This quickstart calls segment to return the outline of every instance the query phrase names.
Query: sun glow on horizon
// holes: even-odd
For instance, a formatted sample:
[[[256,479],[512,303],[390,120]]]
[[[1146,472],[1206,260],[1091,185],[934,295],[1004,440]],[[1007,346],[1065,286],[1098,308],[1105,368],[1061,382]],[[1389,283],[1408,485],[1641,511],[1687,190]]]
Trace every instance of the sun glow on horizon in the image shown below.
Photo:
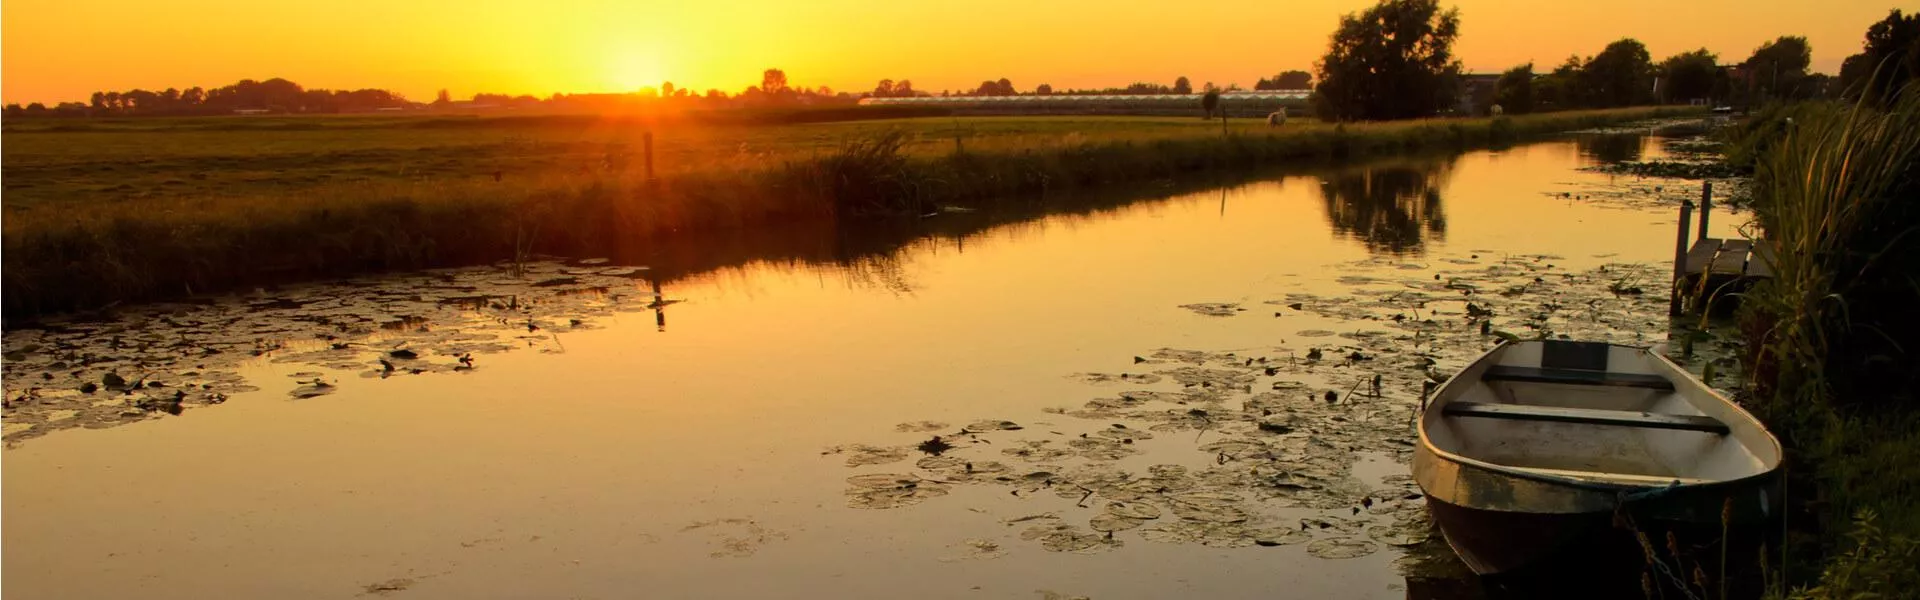
[[[920,90],[971,90],[981,82],[1009,78],[1017,89],[1124,86],[1135,81],[1170,83],[1176,78],[1245,86],[1286,69],[1312,69],[1340,15],[1364,8],[1373,0],[1304,0],[1284,6],[1243,0],[1196,5],[1176,11],[1118,10],[1089,0],[898,3],[864,0],[672,2],[661,0],[503,0],[479,5],[451,0],[363,0],[277,5],[267,11],[246,0],[178,0],[167,4],[132,0],[9,0],[4,3],[4,102],[85,101],[92,91],[222,86],[243,79],[287,78],[311,89],[383,88],[420,100],[449,88],[457,98],[477,93],[536,94],[639,91],[671,81],[677,88],[738,93],[771,67],[786,71],[791,85],[856,92],[873,89],[877,81],[911,79]],[[1531,60],[1544,71],[1573,54],[1589,56],[1622,35],[1642,39],[1655,59],[1705,45],[1725,63],[1741,61],[1753,48],[1777,35],[1807,35],[1813,45],[1814,70],[1833,74],[1844,57],[1859,51],[1865,28],[1904,0],[1849,0],[1839,3],[1744,0],[1573,2],[1540,10],[1506,0],[1440,0],[1462,12],[1462,33],[1456,52],[1475,72],[1496,72]],[[1210,35],[1204,44],[1186,37],[1236,22],[1263,22],[1262,35]],[[403,40],[405,45],[354,43],[352,40]]]

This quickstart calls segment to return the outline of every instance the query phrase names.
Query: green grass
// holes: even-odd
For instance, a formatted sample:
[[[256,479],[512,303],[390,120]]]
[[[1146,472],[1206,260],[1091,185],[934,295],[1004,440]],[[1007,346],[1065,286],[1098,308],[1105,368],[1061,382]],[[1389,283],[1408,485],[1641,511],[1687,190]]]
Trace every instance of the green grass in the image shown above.
[[[643,125],[630,121],[571,118],[479,120],[456,127],[424,127],[402,120],[288,130],[211,129],[201,120],[78,131],[10,132],[5,145],[4,304],[8,316],[33,315],[318,276],[491,261],[531,252],[567,255],[598,254],[641,239],[789,225],[795,222],[917,215],[947,206],[1026,212],[1067,192],[1273,166],[1466,148],[1674,113],[1672,109],[1622,109],[1486,119],[1435,120],[1339,125],[1296,122],[1278,130],[1250,120],[1233,123],[1225,136],[1217,123],[1193,118],[1103,117],[934,118],[760,126],[677,123]],[[645,178],[636,146],[643,130],[655,134],[657,180]]]
[[[1739,144],[1755,164],[1754,209],[1767,238],[1779,248],[1774,277],[1748,293],[1743,303],[1742,328],[1749,345],[1746,361],[1757,410],[1790,450],[1787,584],[1778,595],[1805,598],[1911,597],[1920,587],[1920,572],[1913,568],[1915,540],[1920,540],[1920,405],[1915,405],[1916,364],[1920,364],[1920,315],[1913,308],[1920,300],[1920,88],[1913,88],[1889,111],[1821,103],[1777,110],[1793,119],[1770,119]]]

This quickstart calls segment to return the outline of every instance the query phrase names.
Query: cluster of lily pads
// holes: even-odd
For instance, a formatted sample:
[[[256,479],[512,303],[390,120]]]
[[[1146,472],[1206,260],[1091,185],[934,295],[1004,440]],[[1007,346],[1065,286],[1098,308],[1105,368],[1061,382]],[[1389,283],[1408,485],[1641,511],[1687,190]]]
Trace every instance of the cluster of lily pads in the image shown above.
[[[469,370],[477,366],[475,355],[524,348],[560,351],[557,334],[590,327],[589,319],[620,310],[641,310],[669,303],[638,282],[648,274],[645,267],[612,266],[590,259],[571,263],[551,262],[444,270],[358,279],[189,302],[143,305],[50,319],[7,330],[4,336],[4,439],[9,443],[70,427],[107,427],[225,402],[230,396],[271,384],[242,378],[241,367],[262,362],[313,367],[314,371],[295,373],[287,393],[297,399],[329,394],[345,384],[321,372],[356,372],[367,378]]]
[[[1423,264],[1383,257],[1341,266],[1345,295],[1291,294],[1265,301],[1269,309],[1251,310],[1236,304],[1194,304],[1180,307],[1213,318],[1283,318],[1306,325],[1274,346],[1228,350],[1159,349],[1125,361],[1129,371],[1069,375],[1090,385],[1122,388],[1075,405],[1043,408],[1026,423],[989,419],[957,427],[927,421],[899,425],[897,434],[918,436],[918,444],[840,446],[826,451],[862,472],[846,478],[846,505],[862,509],[898,509],[947,497],[963,486],[995,488],[1040,505],[1037,512],[1003,518],[1017,538],[1050,551],[1086,553],[1111,551],[1133,541],[1230,547],[1305,545],[1307,554],[1325,559],[1370,555],[1384,546],[1419,546],[1431,538],[1422,495],[1406,474],[1365,481],[1353,469],[1363,455],[1404,462],[1417,439],[1412,424],[1425,394],[1474,357],[1504,339],[1569,338],[1648,346],[1664,342],[1669,332],[1664,293],[1665,265],[1614,263],[1581,272],[1560,267],[1555,256],[1502,256],[1479,252]],[[991,546],[1000,555],[998,542],[970,538],[969,547]]]

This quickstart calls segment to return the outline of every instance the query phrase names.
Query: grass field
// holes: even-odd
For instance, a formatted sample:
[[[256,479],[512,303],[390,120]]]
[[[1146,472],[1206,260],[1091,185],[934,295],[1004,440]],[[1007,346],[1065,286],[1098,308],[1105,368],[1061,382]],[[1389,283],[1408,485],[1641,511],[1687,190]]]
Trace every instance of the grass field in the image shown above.
[[[75,202],[86,203],[272,196],[338,186],[408,182],[492,182],[495,173],[512,180],[621,176],[643,171],[643,134],[653,132],[656,175],[670,177],[692,171],[753,169],[834,152],[848,142],[895,130],[906,133],[908,155],[952,153],[957,143],[969,150],[1043,149],[1105,141],[1220,135],[1219,121],[1163,117],[986,117],[898,119],[769,126],[683,123],[658,125],[629,121],[570,118],[442,119],[398,117],[293,117],[229,124],[241,118],[129,119],[77,127],[69,123],[37,123],[8,130],[3,149],[6,209],[10,215]],[[1266,125],[1249,120],[1230,124],[1235,131],[1264,131]]]
[[[9,316],[39,314],[308,277],[497,260],[530,253],[594,253],[644,237],[773,225],[798,220],[918,215],[945,206],[992,208],[1075,190],[1288,163],[1464,148],[1684,111],[1648,108],[1509,117],[1336,125],[1298,121],[1277,129],[1249,119],[1222,125],[1196,118],[1059,116],[889,119],[776,125],[689,120],[661,123],[575,117],[523,117],[484,119],[338,117],[154,119],[7,123],[4,147],[4,309]],[[643,135],[653,135],[655,179],[644,176]]]

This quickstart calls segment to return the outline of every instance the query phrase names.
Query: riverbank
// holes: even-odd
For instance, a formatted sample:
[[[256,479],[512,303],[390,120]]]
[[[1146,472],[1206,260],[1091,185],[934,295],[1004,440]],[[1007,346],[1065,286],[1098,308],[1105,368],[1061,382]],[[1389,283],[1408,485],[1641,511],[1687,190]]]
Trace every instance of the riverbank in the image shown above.
[[[1911,309],[1920,299],[1920,249],[1913,235],[1920,222],[1920,89],[1914,89],[1890,112],[1835,104],[1805,104],[1766,112],[1733,133],[1728,159],[1754,167],[1754,207],[1760,226],[1779,250],[1773,277],[1746,294],[1739,327],[1747,342],[1748,393],[1757,409],[1789,451],[1786,549],[1763,559],[1780,570],[1774,596],[1796,598],[1910,597],[1920,585],[1913,561],[1920,560],[1920,406],[1914,392],[1920,381],[1913,368],[1920,358],[1911,341],[1920,338],[1920,320]]]
[[[686,155],[650,179],[629,152],[606,152],[599,164],[520,173],[444,174],[308,185],[283,195],[268,188],[246,195],[166,197],[8,209],[4,238],[5,315],[14,318],[328,276],[486,262],[541,253],[567,255],[601,254],[649,238],[776,226],[797,221],[901,217],[1038,204],[1069,192],[1297,162],[1323,163],[1442,149],[1466,149],[1578,129],[1686,113],[1688,108],[1640,108],[1507,117],[1340,125],[1304,124],[1274,130],[1247,122],[1226,133],[1196,120],[1177,126],[1154,119],[1115,119],[1120,124],[1062,132],[1044,119],[982,119],[982,123],[1026,122],[1030,128],[970,143],[964,133],[946,141],[937,134],[941,125],[962,133],[971,120],[862,123],[860,136],[827,148],[798,146],[783,154]],[[159,160],[134,150],[119,159],[132,163]]]

